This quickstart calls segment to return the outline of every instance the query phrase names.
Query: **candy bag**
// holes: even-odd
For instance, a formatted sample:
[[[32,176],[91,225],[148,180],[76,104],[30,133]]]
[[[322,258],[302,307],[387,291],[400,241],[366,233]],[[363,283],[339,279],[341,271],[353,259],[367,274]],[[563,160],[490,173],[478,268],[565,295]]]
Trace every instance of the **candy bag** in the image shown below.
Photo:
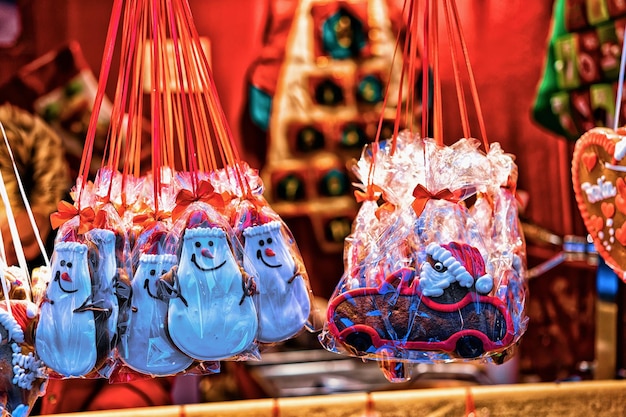
[[[397,119],[393,136],[366,147],[359,161],[352,166],[359,181],[355,197],[362,204],[344,248],[344,274],[329,301],[327,319],[319,341],[328,350],[377,361],[386,378],[394,383],[411,378],[410,364],[465,361],[502,363],[510,358],[526,328],[525,246],[518,220],[515,193],[517,170],[511,155],[504,154],[497,143],[490,146],[481,123],[482,143],[471,137],[466,107],[460,107],[465,136],[450,145],[444,145],[441,96],[435,93],[433,138],[428,137],[428,116],[422,119],[422,133],[400,129]],[[412,3],[411,15],[431,19],[427,51],[436,59],[437,7],[435,0],[420,6]],[[458,34],[463,44],[456,7],[453,0],[443,4],[449,34]],[[416,40],[415,21],[405,40],[404,56]],[[473,98],[481,118],[468,60],[466,56]],[[406,75],[411,78],[414,70],[409,53]],[[435,92],[442,87],[435,72]],[[461,85],[459,74],[455,74],[458,90]],[[450,47],[454,59],[454,41]]]
[[[294,240],[284,222],[267,206],[259,207],[244,199],[237,207],[238,218],[236,227],[243,245],[243,263],[245,271],[256,278],[255,297],[259,318],[258,342],[273,343],[283,341],[293,337],[307,326],[311,329],[310,318],[312,302],[307,273]]]
[[[257,310],[251,297],[255,283],[239,264],[241,249],[227,221],[208,204],[194,202],[186,208],[174,225],[173,230],[178,258],[178,264],[167,277],[162,277],[168,287],[176,290],[171,292],[168,309],[168,331],[173,342],[182,351],[194,359],[205,361],[218,360],[256,355],[256,338],[258,327]]]
[[[119,283],[128,282],[128,240],[122,220],[113,204],[102,200],[103,189],[108,189],[113,178],[105,172],[101,172],[97,182],[90,187],[77,192],[77,205],[82,203],[83,209],[61,203],[58,212],[53,215],[54,223],[65,221],[57,233],[52,260],[52,280],[48,286],[42,308],[42,315],[37,327],[37,349],[41,352],[43,361],[61,377],[109,376],[114,362],[114,351],[118,336],[119,302],[116,289]],[[63,338],[69,338],[74,343],[62,343]],[[77,190],[81,189],[78,183]]]
[[[169,272],[178,262],[176,255],[165,251],[166,226],[157,222],[153,227],[145,231],[140,237],[139,242],[146,240],[145,244],[138,247],[139,256],[133,276],[131,286],[131,295],[128,300],[128,308],[123,309],[128,316],[119,346],[119,355],[124,364],[136,372],[154,376],[161,376],[172,375],[186,370],[192,365],[193,359],[186,355],[175,346],[169,336],[167,328],[167,319],[168,301],[174,291],[164,291],[161,286],[160,278]],[[143,240],[143,235],[149,236]]]

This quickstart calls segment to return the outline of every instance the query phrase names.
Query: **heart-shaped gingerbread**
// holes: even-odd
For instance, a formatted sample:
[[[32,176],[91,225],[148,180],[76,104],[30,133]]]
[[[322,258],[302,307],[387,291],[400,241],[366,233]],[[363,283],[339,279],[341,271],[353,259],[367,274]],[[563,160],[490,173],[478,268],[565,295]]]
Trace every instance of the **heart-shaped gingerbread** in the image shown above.
[[[596,250],[609,266],[626,282],[626,258],[626,196],[626,159],[621,151],[626,143],[626,132],[619,128],[617,132],[607,128],[593,128],[584,134],[577,140],[572,161],[572,178],[576,200],[587,230],[593,240]]]

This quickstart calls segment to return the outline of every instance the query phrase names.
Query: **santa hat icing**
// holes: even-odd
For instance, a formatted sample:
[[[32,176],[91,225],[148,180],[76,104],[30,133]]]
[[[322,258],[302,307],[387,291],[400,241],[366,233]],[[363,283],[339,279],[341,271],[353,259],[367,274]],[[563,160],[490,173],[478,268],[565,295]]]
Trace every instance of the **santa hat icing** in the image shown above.
[[[187,220],[186,227],[188,229],[200,228],[204,228],[219,227],[214,223],[210,220],[208,215],[205,211],[199,210],[194,210],[189,216]]]
[[[78,233],[75,227],[70,227],[66,229],[64,233],[59,240],[61,242],[77,242],[78,240]]]
[[[205,211],[197,210],[192,212],[187,221],[187,225],[184,236],[185,240],[197,237],[224,237],[226,234],[222,227],[210,220],[208,215]]]

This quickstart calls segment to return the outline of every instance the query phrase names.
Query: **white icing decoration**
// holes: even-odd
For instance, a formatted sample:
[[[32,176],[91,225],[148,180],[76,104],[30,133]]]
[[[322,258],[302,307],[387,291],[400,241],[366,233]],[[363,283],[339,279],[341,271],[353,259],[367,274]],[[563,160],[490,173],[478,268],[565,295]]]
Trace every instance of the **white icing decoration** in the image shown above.
[[[613,155],[616,160],[621,161],[624,157],[626,154],[626,139],[622,137],[620,141],[615,144],[614,155]]]
[[[7,330],[8,334],[7,340],[13,340],[19,343],[24,343],[24,334],[21,328],[17,322],[7,311],[0,309],[0,324]]]
[[[604,232],[600,231],[599,233],[598,231],[598,237],[599,239],[603,239],[604,237]]]
[[[492,290],[493,286],[493,279],[491,275],[487,274],[485,274],[476,280],[475,286],[477,291],[478,292],[482,294],[487,294]]]
[[[602,177],[597,180],[597,185],[593,185],[588,182],[581,184],[581,189],[586,193],[588,201],[591,203],[594,203],[606,199],[613,197],[617,194],[616,188],[613,184],[609,182],[605,182],[605,177]]]
[[[23,389],[30,390],[34,381],[39,378],[45,378],[45,367],[42,361],[35,358],[31,351],[26,355],[22,354],[22,350],[18,343],[24,343],[24,335],[23,331],[15,319],[6,311],[0,309],[0,323],[8,332],[8,340],[13,341],[11,345],[12,355],[13,375],[12,383]]]
[[[18,404],[20,405],[16,406],[11,414],[12,417],[27,417],[29,412],[29,408],[27,405],[23,404]]]
[[[615,231],[613,230],[615,229],[611,228],[609,230],[609,235],[613,236]]]
[[[612,227],[613,225],[613,220],[614,219],[611,218],[607,219],[606,224],[607,227]]]
[[[609,240],[612,245],[615,241],[615,239],[612,235]]]
[[[20,387],[20,388],[29,390],[32,389],[33,383],[36,379],[45,378],[45,368],[42,362],[34,357],[32,351],[25,355],[21,353],[21,349],[16,343],[12,343],[12,348],[13,352],[12,357],[12,362],[14,375],[12,383]]]

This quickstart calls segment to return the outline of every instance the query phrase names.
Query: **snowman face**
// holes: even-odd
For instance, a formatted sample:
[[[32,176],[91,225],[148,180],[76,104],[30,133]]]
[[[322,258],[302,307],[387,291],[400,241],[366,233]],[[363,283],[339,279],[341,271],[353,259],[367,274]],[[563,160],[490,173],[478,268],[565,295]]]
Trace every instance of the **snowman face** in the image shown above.
[[[268,270],[266,269],[277,270],[284,268],[289,275],[294,272],[295,265],[289,249],[286,244],[280,231],[281,227],[281,223],[277,221],[273,221],[262,225],[246,228],[243,233],[245,238],[244,250],[249,260],[257,271]]]
[[[266,267],[271,268],[279,268],[283,266],[276,257],[276,252],[271,248],[274,246],[275,242],[271,236],[267,235],[268,236],[259,236],[256,243],[258,247],[255,258],[263,263]]]
[[[151,297],[155,299],[159,299],[157,296],[157,284],[161,276],[166,273],[176,264],[177,260],[175,255],[167,254],[154,255],[148,254],[142,254],[140,258],[140,264],[135,275],[135,279],[140,281],[137,282],[141,287]]]
[[[87,297],[91,292],[91,280],[87,265],[87,246],[81,243],[75,242],[59,242],[55,247],[55,255],[52,262],[52,281],[49,285],[48,294],[61,295],[71,295]]]
[[[226,233],[220,228],[195,228],[186,230],[185,234],[181,259],[189,260],[194,267],[203,272],[216,271],[223,267],[229,259],[230,249],[226,237]]]

